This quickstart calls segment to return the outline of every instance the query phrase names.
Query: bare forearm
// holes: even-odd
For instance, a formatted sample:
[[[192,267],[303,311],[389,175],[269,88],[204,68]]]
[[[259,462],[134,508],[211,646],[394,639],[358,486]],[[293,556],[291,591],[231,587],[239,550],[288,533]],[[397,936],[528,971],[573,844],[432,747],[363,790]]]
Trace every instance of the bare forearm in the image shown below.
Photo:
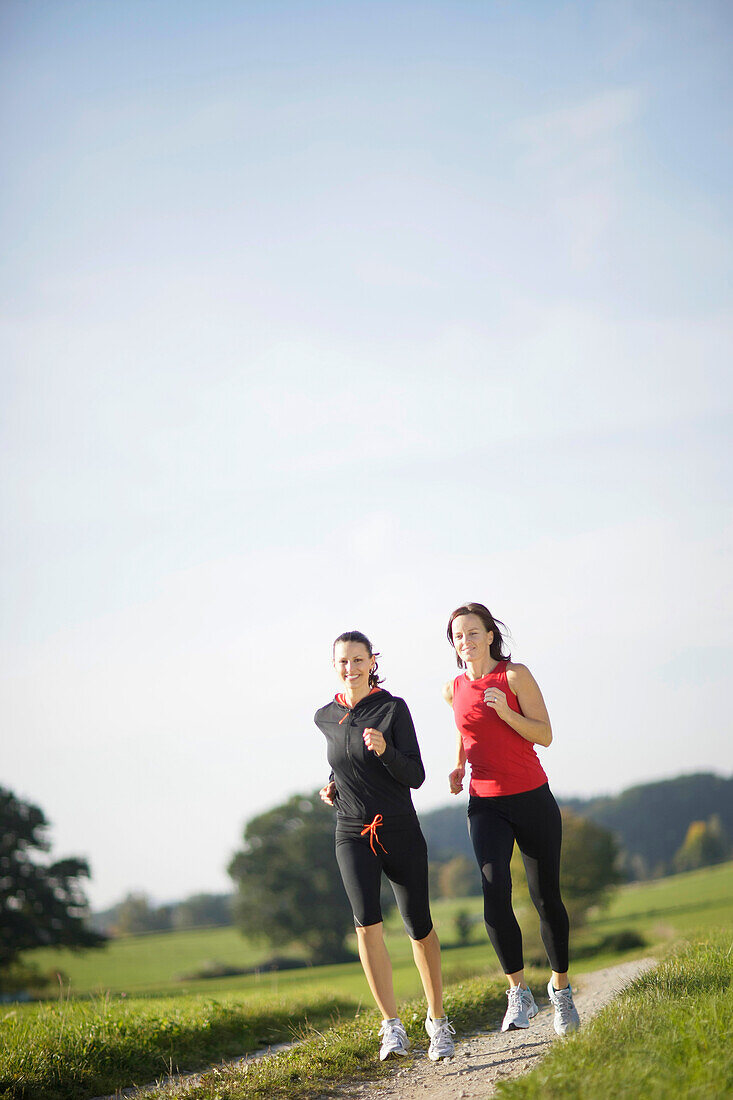
[[[549,716],[540,690],[529,669],[522,665],[510,665],[507,674],[508,685],[516,696],[520,707],[520,714],[508,707],[503,692],[500,708],[500,717],[516,732],[528,742],[546,747],[551,744],[553,736]]]
[[[528,742],[546,747],[550,745],[552,740],[551,722],[530,718],[509,709],[507,714],[502,715],[504,721],[516,732]]]
[[[456,750],[456,767],[465,767],[466,761],[466,755],[460,731],[457,735]]]

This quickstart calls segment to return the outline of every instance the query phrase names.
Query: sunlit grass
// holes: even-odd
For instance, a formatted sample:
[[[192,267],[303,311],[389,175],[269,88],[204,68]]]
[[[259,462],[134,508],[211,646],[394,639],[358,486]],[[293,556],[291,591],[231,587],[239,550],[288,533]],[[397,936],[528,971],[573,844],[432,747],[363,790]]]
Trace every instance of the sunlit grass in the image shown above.
[[[722,1100],[733,1096],[733,1034],[730,1004],[733,981],[733,944],[730,933],[721,931],[693,943],[683,945],[655,969],[641,977],[576,1035],[555,1045],[545,1060],[527,1077],[500,1084],[499,1095],[514,1100],[596,1100],[600,1097],[642,1097],[646,1100],[667,1100],[671,1097]]]
[[[0,1008],[0,1094],[31,1100],[74,1100],[149,1081],[174,1068],[196,1069],[305,1032],[313,1024],[324,1034],[307,1038],[318,1045],[336,1022],[340,1053],[334,1062],[325,1047],[308,1048],[327,1076],[350,1064],[349,1043],[354,1046],[353,1066],[370,1073],[374,1070],[377,1028],[366,983],[358,962],[188,983],[159,980],[165,969],[181,961],[181,970],[211,958],[222,961],[227,944],[246,954],[257,949],[231,928],[194,933],[172,933],[131,938],[112,945],[108,978],[115,977],[118,991],[134,988],[124,977],[144,974],[144,959],[157,942],[162,947],[155,981],[144,986],[144,995],[104,995]],[[650,946],[695,928],[704,930],[717,923],[730,926],[733,903],[733,864],[621,889],[608,906],[575,937],[578,943],[624,928],[634,928],[644,933]],[[438,901],[434,907],[435,924],[444,943],[443,966],[452,1014],[474,1012],[472,1019],[502,1010],[504,981],[480,920],[481,898]],[[422,994],[409,943],[396,914],[387,921],[387,937],[394,964],[396,991],[401,1002],[414,1000]],[[462,908],[478,917],[471,944],[455,946],[454,916]],[[576,960],[574,971],[594,969],[643,953],[636,951]],[[289,1072],[303,1081],[312,1080],[304,1071],[295,1053],[289,1056]],[[522,915],[523,928],[537,918],[531,911]],[[262,1081],[276,1087],[267,1075],[276,1071],[262,1068]],[[415,1017],[416,1039],[422,1040],[422,1022]],[[537,973],[531,980],[542,985],[543,974]],[[709,1003],[713,1021],[719,1010]],[[94,952],[84,962],[97,964]]]
[[[140,1000],[102,998],[40,1006],[33,1015],[11,1010],[0,1014],[0,1094],[32,1100],[70,1100],[112,1092],[116,1087],[143,1084],[172,1070],[188,1070],[245,1054],[267,1045],[292,1038],[307,1023],[319,1026],[332,1024],[342,1011],[354,1015],[355,1005],[325,993],[322,986],[319,997],[312,997],[305,1006],[301,1000],[265,1000],[254,1006],[239,1000],[218,1001],[201,997]]]
[[[275,1097],[284,1100],[302,1100],[327,1094],[328,1087],[353,1077],[374,1078],[390,1073],[393,1067],[378,1060],[377,1013],[369,1010],[324,1032],[311,1031],[297,1047],[252,1065],[245,1070],[241,1067],[221,1068],[206,1074],[198,1081],[166,1087],[162,1092],[147,1092],[142,1095],[149,1100],[159,1097],[181,1100],[268,1100]],[[496,1027],[505,1008],[504,982],[475,980],[454,986],[446,998],[446,1009],[460,1033],[481,1027]],[[426,1051],[428,1041],[424,1029],[425,1003],[420,999],[401,1006],[401,1014],[411,1040],[413,1051]]]

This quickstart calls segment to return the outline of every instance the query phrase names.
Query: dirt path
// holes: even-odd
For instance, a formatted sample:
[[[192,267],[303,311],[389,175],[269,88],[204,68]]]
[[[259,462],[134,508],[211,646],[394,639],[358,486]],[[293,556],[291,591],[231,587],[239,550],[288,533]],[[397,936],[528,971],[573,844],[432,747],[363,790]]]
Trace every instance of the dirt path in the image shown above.
[[[346,1100],[484,1100],[494,1094],[494,1085],[504,1078],[518,1076],[532,1069],[558,1040],[553,1028],[553,1015],[546,993],[535,988],[534,993],[540,1010],[527,1031],[501,1032],[485,1031],[467,1036],[457,1036],[455,1056],[449,1060],[432,1064],[424,1050],[418,1051],[407,1065],[395,1062],[392,1074],[376,1082],[350,1081],[329,1094]],[[575,1000],[582,1022],[587,1021],[637,976],[655,965],[656,959],[644,958],[579,976],[574,985]],[[198,1073],[172,1077],[140,1088],[119,1089],[112,1096],[98,1097],[94,1100],[125,1100],[163,1085],[176,1086],[195,1082],[202,1074]],[[246,1065],[295,1044],[286,1043],[250,1054],[226,1065]]]
[[[526,1031],[500,1032],[482,1032],[467,1037],[457,1036],[455,1058],[433,1064],[422,1050],[406,1065],[396,1065],[390,1077],[374,1083],[350,1083],[339,1089],[338,1097],[363,1100],[484,1100],[494,1094],[497,1081],[526,1073],[540,1061],[558,1039],[553,1028],[554,1011],[550,1008],[546,991],[533,990],[541,1011]],[[587,1021],[636,977],[653,966],[657,960],[645,958],[578,976],[574,986],[574,997],[582,1022]]]

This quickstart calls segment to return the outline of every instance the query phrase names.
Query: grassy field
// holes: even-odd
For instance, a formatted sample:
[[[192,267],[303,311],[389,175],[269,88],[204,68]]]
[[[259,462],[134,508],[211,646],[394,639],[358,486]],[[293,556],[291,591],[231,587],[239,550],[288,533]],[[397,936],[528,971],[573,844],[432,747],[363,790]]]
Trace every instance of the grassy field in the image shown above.
[[[38,962],[44,966],[59,965],[70,974],[73,991],[87,995],[44,1004],[0,1008],[0,1094],[32,1100],[80,1100],[132,1083],[152,1080],[170,1068],[193,1069],[305,1031],[309,1027],[335,1024],[344,1044],[364,1045],[360,1029],[369,1031],[365,1066],[374,1063],[374,1022],[369,995],[358,963],[180,984],[172,980],[175,974],[213,960],[251,966],[257,959],[256,948],[229,929],[131,937],[85,957],[55,953]],[[620,890],[604,912],[596,916],[577,938],[578,944],[598,940],[621,928],[640,931],[650,944],[730,925],[733,912],[733,863]],[[485,1015],[502,1004],[504,982],[479,920],[475,928],[476,943],[465,947],[452,946],[454,913],[462,907],[479,916],[482,900],[440,901],[435,906],[436,925],[445,944],[444,969],[454,1012],[484,1013],[484,1024],[495,1026]],[[421,995],[408,941],[393,916],[388,934],[399,998],[406,1000]],[[592,969],[630,957],[632,953],[586,957],[575,969]],[[93,988],[111,991],[90,996]]]
[[[733,861],[717,866],[661,879],[651,883],[629,884],[616,893],[607,909],[593,920],[594,927],[605,932],[621,925],[632,927],[656,941],[705,928],[730,926],[733,915]]]
[[[269,995],[326,981],[338,983],[338,992],[359,998],[364,990],[358,967],[332,967],[208,980],[179,982],[176,978],[214,961],[241,968],[255,966],[270,954],[272,950],[252,943],[232,928],[131,936],[116,940],[100,951],[78,954],[50,949],[35,951],[28,958],[42,969],[58,968],[68,976],[72,994],[101,993],[151,994],[172,996],[198,992],[214,995],[242,992]],[[615,894],[607,908],[595,915],[577,939],[579,945],[623,928],[633,929],[654,943],[699,929],[729,925],[733,917],[733,863],[650,882],[625,886]],[[441,899],[433,903],[433,916],[445,951],[445,966],[456,980],[482,969],[498,974],[481,922],[482,898]],[[396,912],[387,921],[387,934],[402,997],[417,996],[411,952]],[[455,947],[454,918],[459,909],[467,909],[477,920],[469,947]],[[531,907],[520,919],[530,939],[538,922]],[[298,955],[298,948],[287,948],[287,955]],[[357,974],[356,984],[348,978],[352,970]]]
[[[67,976],[71,993],[75,995],[114,993],[176,996],[197,993],[221,995],[239,991],[252,995],[269,995],[324,983],[344,994],[360,997],[365,990],[358,963],[211,979],[179,981],[176,976],[196,971],[213,962],[244,968],[255,966],[272,954],[272,950],[250,942],[233,928],[133,935],[111,942],[102,950],[80,953],[46,949],[33,952],[27,957],[43,970],[57,968]],[[471,945],[465,948],[454,948],[453,918],[459,909],[466,908],[479,918],[482,899],[472,898],[463,900],[438,900],[432,907],[439,933],[446,944],[446,966],[457,977],[475,972],[477,967],[494,965],[493,957],[488,949],[483,925],[478,920]],[[395,966],[397,987],[404,997],[416,995],[420,987],[415,984],[411,948],[396,912],[387,921],[387,937]],[[301,953],[296,946],[287,948],[288,957]]]
[[[671,1097],[700,1100],[728,1100],[733,1094],[733,1029],[731,1025],[730,999],[733,982],[733,942],[729,933],[710,933],[704,940],[685,944],[655,969],[637,980],[620,997],[570,1039],[556,1044],[537,1069],[526,1077],[500,1084],[497,1093],[508,1100],[596,1100],[600,1097],[642,1097],[646,1100],[667,1100]]]

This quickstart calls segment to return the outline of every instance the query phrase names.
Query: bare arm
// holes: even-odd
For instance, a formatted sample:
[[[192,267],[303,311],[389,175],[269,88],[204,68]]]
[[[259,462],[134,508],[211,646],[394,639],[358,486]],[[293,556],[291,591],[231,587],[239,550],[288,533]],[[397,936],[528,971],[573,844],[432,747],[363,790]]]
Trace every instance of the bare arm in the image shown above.
[[[505,694],[496,688],[487,689],[485,700],[512,729],[529,742],[547,747],[552,743],[552,731],[549,716],[539,687],[528,668],[524,665],[511,663],[507,669],[507,683],[518,700],[523,714],[518,714],[509,707]]]
[[[455,768],[449,775],[449,786],[451,794],[459,794],[463,789],[463,782],[465,775],[466,756],[462,741],[461,732],[457,730],[456,757],[457,762]],[[452,707],[453,699],[453,683],[449,681],[444,684],[442,692],[444,700]]]

